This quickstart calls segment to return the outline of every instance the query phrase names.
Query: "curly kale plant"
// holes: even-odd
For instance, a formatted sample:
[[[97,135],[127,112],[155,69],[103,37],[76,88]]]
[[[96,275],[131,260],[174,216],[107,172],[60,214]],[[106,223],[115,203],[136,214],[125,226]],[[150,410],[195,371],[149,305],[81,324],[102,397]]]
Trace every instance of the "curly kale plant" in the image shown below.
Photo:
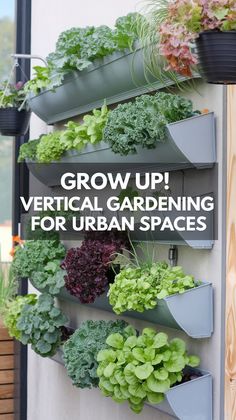
[[[199,365],[199,358],[195,356],[189,356],[186,351],[186,346],[184,341],[178,338],[168,341],[168,336],[162,332],[158,333],[154,330],[150,328],[145,328],[141,335],[137,336],[136,330],[131,330],[129,335],[126,339],[119,333],[112,334],[107,338],[106,343],[109,349],[104,349],[99,352],[97,358],[99,365],[97,371],[99,378],[99,386],[104,396],[110,397],[116,402],[120,403],[128,401],[131,409],[137,413],[141,413],[145,400],[152,404],[157,404],[163,401],[165,392],[169,390],[172,385],[182,381],[183,375],[183,370],[187,365],[194,367]]]
[[[12,272],[17,277],[30,277],[35,286],[42,291],[48,291],[52,294],[56,295],[64,285],[64,273],[60,266],[61,261],[64,257],[66,252],[64,246],[56,240],[30,240],[25,242],[24,247],[17,246],[12,265]]]
[[[104,141],[108,142],[114,152],[123,155],[133,154],[137,152],[137,146],[144,148],[151,149],[156,147],[158,142],[164,141],[166,136],[166,124],[178,121],[190,117],[194,115],[192,102],[177,95],[160,92],[154,95],[143,95],[135,99],[135,101],[119,105],[109,114],[107,123],[104,132]]]
[[[66,316],[62,313],[60,309],[54,306],[54,299],[50,295],[42,294],[38,299],[36,305],[25,305],[22,309],[21,314],[17,322],[16,328],[20,331],[20,341],[24,344],[31,344],[33,350],[37,353],[44,357],[53,356],[56,352],[58,348],[62,343],[62,333],[61,329],[68,320]]]
[[[137,36],[139,22],[142,17],[138,14],[134,13],[118,19],[115,24],[115,28],[112,29],[104,25],[97,27],[92,26],[83,28],[72,28],[61,33],[56,45],[56,51],[48,56],[47,60],[50,67],[61,71],[68,70],[82,70],[88,67],[95,59],[102,58],[118,50],[123,50],[127,48],[132,48]]]
[[[120,314],[123,312],[132,310],[141,312],[155,308],[158,303],[158,299],[162,299],[172,294],[183,293],[187,290],[195,287],[199,285],[199,283],[195,282],[193,276],[185,275],[181,267],[171,267],[166,263],[155,263],[150,266],[128,267],[121,270],[119,274],[116,275],[114,283],[110,284],[110,288],[108,293],[109,301],[112,306],[115,313]]]
[[[117,51],[122,51],[126,49],[132,50],[134,46],[134,42],[138,39],[138,30],[140,23],[146,19],[138,13],[131,13],[126,16],[118,18],[115,24],[115,28],[112,29],[105,25],[97,27],[91,26],[83,28],[72,28],[61,33],[56,44],[56,50],[47,56],[48,67],[35,67],[35,77],[26,84],[26,93],[31,92],[38,94],[40,90],[45,88],[52,89],[61,84],[65,74],[71,71],[76,70],[82,71],[92,64],[96,59],[100,59]]]
[[[17,327],[17,323],[20,316],[22,312],[23,307],[26,305],[35,305],[37,300],[37,299],[36,295],[32,294],[28,294],[30,295],[21,296],[17,296],[14,300],[12,300],[6,303],[6,308],[4,312],[3,319],[4,324],[8,330],[9,335],[19,340],[21,339],[21,332]]]
[[[81,303],[91,303],[95,301],[96,297],[104,293],[109,283],[109,269],[116,253],[127,247],[127,238],[122,234],[112,232],[100,233],[93,232],[87,235],[80,247],[69,249],[63,262],[61,267],[66,270],[65,283],[67,290],[73,295],[80,299]]]
[[[105,342],[108,336],[113,333],[123,333],[124,328],[128,325],[126,322],[120,320],[114,321],[95,321],[89,320],[82,323],[79,329],[75,331],[75,332],[63,346],[64,360],[68,375],[71,378],[74,385],[80,388],[86,388],[97,387],[99,380],[96,372],[98,364],[96,359],[99,351],[107,347]]]
[[[20,277],[30,277],[32,273],[39,270],[45,266],[49,262],[53,260],[59,260],[63,258],[65,254],[65,248],[60,242],[47,240],[43,241],[37,240],[39,241],[26,241],[23,247],[17,245],[12,265],[12,271],[15,276]]]

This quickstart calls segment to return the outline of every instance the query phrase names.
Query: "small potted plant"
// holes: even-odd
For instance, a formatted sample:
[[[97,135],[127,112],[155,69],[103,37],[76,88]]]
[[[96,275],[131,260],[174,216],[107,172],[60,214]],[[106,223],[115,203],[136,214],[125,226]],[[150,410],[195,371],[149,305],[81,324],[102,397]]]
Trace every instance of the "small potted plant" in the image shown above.
[[[194,69],[198,65],[200,72],[208,83],[221,84],[236,84],[236,8],[235,1],[231,0],[219,1],[221,0],[173,0],[166,3],[163,10],[158,13],[155,9],[156,21],[156,28],[160,35],[159,42],[159,49],[160,53],[166,60],[168,64],[167,70],[173,70],[183,76],[192,76]]]
[[[17,136],[26,134],[29,124],[30,116],[30,112],[27,107],[25,91],[24,90],[24,82],[19,82],[15,84],[11,84],[5,81],[0,88],[0,134],[7,136]]]

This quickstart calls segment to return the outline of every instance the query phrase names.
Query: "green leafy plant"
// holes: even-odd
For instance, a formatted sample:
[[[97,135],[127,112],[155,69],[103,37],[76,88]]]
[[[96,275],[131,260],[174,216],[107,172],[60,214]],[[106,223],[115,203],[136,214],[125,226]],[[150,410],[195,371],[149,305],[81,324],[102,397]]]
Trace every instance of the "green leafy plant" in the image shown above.
[[[163,332],[158,333],[154,330],[150,328],[145,328],[139,337],[135,330],[129,329],[129,333],[127,339],[118,333],[110,335],[106,341],[108,348],[100,351],[97,356],[97,360],[99,364],[97,372],[99,379],[99,386],[104,396],[110,397],[116,402],[120,403],[128,401],[131,409],[136,413],[141,413],[144,402],[147,401],[152,404],[157,404],[163,401],[164,393],[170,389],[170,387],[182,381],[183,377],[183,371],[186,366],[197,367],[200,361],[198,357],[188,355],[184,341],[178,338],[168,341],[168,336]]]
[[[80,388],[86,388],[97,387],[99,380],[96,372],[98,364],[96,359],[98,352],[106,346],[105,341],[108,336],[113,333],[123,333],[124,328],[128,325],[126,322],[120,320],[114,321],[95,321],[89,320],[82,323],[79,329],[75,331],[75,332],[63,346],[63,358],[69,377],[71,378],[74,385]]]
[[[83,122],[82,124],[69,121],[66,125],[66,129],[63,133],[61,140],[61,144],[63,145],[65,150],[69,150],[73,149],[80,150],[84,148],[88,143],[95,144],[99,142],[103,139],[103,132],[109,113],[107,106],[104,104],[101,110],[97,109],[93,110],[91,115],[85,115],[83,118]]]
[[[119,198],[119,202],[122,204],[124,200],[128,197],[132,203],[133,199],[134,201],[134,198],[139,196],[139,192],[132,187],[133,186],[128,186],[127,188],[122,190],[119,195],[118,198]]]
[[[21,145],[20,148],[18,159],[18,163],[23,162],[27,159],[31,161],[36,161],[37,149],[37,147],[40,141],[40,139],[38,139],[29,141],[28,142]]]
[[[41,291],[48,291],[52,295],[57,295],[64,286],[65,282],[64,278],[65,274],[64,269],[63,271],[60,267],[61,260],[52,260],[45,265],[42,271],[37,271],[32,273],[31,279],[33,284]]]
[[[64,272],[60,267],[61,260],[65,257],[65,248],[58,240],[30,240],[25,242],[23,247],[20,246],[16,247],[16,250],[12,264],[12,272],[17,277],[30,277],[34,285],[41,291],[46,291],[54,295],[58,294],[65,283],[64,278]]]
[[[132,13],[121,18],[117,19],[114,30],[104,25],[98,27],[74,28],[61,33],[56,45],[56,51],[48,56],[48,62],[51,67],[61,70],[75,70],[73,69],[82,70],[86,68],[96,59],[104,57],[118,50],[123,50],[127,48],[132,48],[134,42],[137,38],[138,34],[137,26],[142,18],[138,13]]]
[[[65,150],[61,142],[61,132],[57,131],[54,131],[54,132],[41,136],[40,140],[37,146],[36,157],[37,162],[42,163],[49,163],[53,161],[58,161],[61,157]]]
[[[129,266],[123,269],[116,275],[114,283],[110,284],[108,293],[109,301],[112,306],[115,313],[120,314],[124,312],[133,310],[136,311],[141,312],[155,308],[158,304],[158,300],[162,299],[170,295],[184,292],[199,285],[199,282],[195,282],[194,277],[187,275],[183,272],[182,267],[170,267],[166,262],[159,262],[150,265],[146,264],[136,267]]]
[[[54,89],[55,87],[60,85],[64,77],[64,75],[59,73],[53,74],[53,73],[50,67],[35,66],[33,69],[34,69],[34,78],[25,83],[24,90],[26,94],[32,93],[36,95],[40,93],[40,91],[44,90],[45,89]]]
[[[61,329],[68,321],[67,317],[62,313],[60,309],[54,306],[54,301],[53,297],[47,294],[41,294],[39,297],[35,305],[28,305],[23,306],[20,316],[18,319],[16,327],[19,332],[20,330],[20,341],[24,344],[31,344],[33,350],[37,353],[44,357],[53,356],[56,352],[62,343],[62,331]]]
[[[65,254],[65,249],[63,245],[59,242],[55,240],[35,241],[26,241],[23,247],[19,246],[16,247],[14,258],[12,264],[12,270],[13,274],[17,277],[30,277],[33,272],[38,271],[42,268],[49,262],[55,260],[60,260],[64,258]]]
[[[15,297],[15,299],[8,300],[5,305],[5,308],[3,316],[3,320],[4,324],[8,330],[10,336],[15,338],[18,340],[22,339],[21,338],[21,331],[18,329],[17,324],[19,317],[21,316],[22,310],[25,305],[35,305],[37,300],[37,299],[36,295],[32,294],[28,294],[30,295],[23,296],[19,296]]]
[[[39,139],[34,140],[24,144],[20,147],[20,151],[18,159],[18,162],[22,162],[27,159],[33,161],[41,163],[48,163],[59,160],[65,151],[70,150],[81,150],[88,144],[98,144],[103,138],[103,132],[110,112],[105,103],[102,108],[93,110],[91,116],[90,114],[84,115],[82,124],[70,121],[65,125],[66,129],[62,131],[56,131],[46,135],[42,135]]]
[[[1,86],[0,89],[0,108],[11,108],[13,107],[20,108],[26,107],[26,96],[24,90],[24,84],[23,82],[19,82],[15,84],[8,83],[6,80]]]
[[[137,13],[131,13],[126,16],[117,19],[114,30],[104,25],[98,27],[90,26],[83,28],[72,28],[61,33],[56,44],[56,50],[47,56],[48,67],[35,67],[35,77],[27,83],[26,88],[27,92],[32,92],[37,95],[44,88],[52,89],[60,84],[67,73],[76,70],[82,71],[92,64],[96,59],[100,59],[116,51],[128,49],[132,49],[138,37],[138,28],[141,21],[146,19]]]
[[[104,132],[104,141],[108,142],[114,152],[123,155],[133,154],[137,152],[137,145],[149,149],[155,148],[158,142],[164,141],[166,136],[166,124],[184,119],[194,115],[192,102],[177,95],[160,92],[154,95],[143,95],[135,99],[135,101],[119,105],[109,114],[107,123]]]

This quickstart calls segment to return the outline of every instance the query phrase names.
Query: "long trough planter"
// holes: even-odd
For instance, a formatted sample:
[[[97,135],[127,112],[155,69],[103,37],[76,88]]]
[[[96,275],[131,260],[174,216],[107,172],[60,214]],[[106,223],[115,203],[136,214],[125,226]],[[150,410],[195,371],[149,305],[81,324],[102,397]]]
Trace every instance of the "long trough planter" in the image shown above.
[[[127,311],[121,315],[162,325],[172,328],[183,330],[188,335],[193,338],[206,338],[211,336],[213,332],[213,289],[211,283],[204,283],[199,286],[189,290],[182,294],[178,294],[166,297],[165,299],[158,301],[157,305],[154,309],[145,311],[141,313],[134,311]],[[71,301],[81,306],[108,311],[114,313],[109,301],[106,293],[97,298],[93,304],[81,304],[79,300],[74,296],[72,296],[64,287],[59,294],[59,298]]]
[[[98,164],[102,165],[103,171],[122,172],[130,171],[133,172],[145,172],[148,170],[169,171],[192,168],[202,169],[212,167],[216,161],[216,150],[214,113],[208,113],[190,118],[174,123],[168,124],[166,128],[166,138],[164,142],[157,142],[156,149],[144,149],[137,146],[137,154],[125,156],[120,156],[112,151],[108,143],[102,142],[97,145],[89,145],[80,152],[76,151],[67,152],[60,161],[49,164],[36,163],[28,161],[27,163],[30,171],[37,179],[45,185],[51,187],[60,185],[61,176],[68,171],[73,173],[82,172],[93,173],[98,171]]]
[[[156,405],[145,403],[145,404],[176,419],[183,420],[213,420],[212,407],[212,377],[209,372],[199,369],[186,368],[185,371],[190,372],[193,374],[200,374],[202,375],[184,383],[176,385],[166,392],[164,400],[162,403]],[[63,355],[62,350],[59,350],[56,355],[52,357],[52,360],[64,366]]]
[[[75,71],[65,76],[63,84],[53,90],[45,90],[38,95],[29,97],[28,102],[31,109],[35,114],[48,124],[53,124],[90,111],[95,108],[101,107],[105,99],[107,104],[117,103],[130,98],[165,87],[174,83],[168,78],[159,81],[154,77],[145,69],[143,51],[140,47],[135,51],[117,52],[100,60],[95,61],[89,68],[83,71]],[[178,80],[181,82],[185,79],[179,76]]]

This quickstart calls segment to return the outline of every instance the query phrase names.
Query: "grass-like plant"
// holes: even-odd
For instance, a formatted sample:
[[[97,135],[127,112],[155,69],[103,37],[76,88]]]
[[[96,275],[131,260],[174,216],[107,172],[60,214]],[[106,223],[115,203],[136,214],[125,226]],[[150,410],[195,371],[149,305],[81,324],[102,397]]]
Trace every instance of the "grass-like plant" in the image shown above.
[[[6,307],[8,302],[12,300],[16,295],[17,293],[18,285],[17,281],[14,276],[13,276],[10,268],[10,264],[4,267],[0,265],[0,317],[3,317],[6,311]]]

